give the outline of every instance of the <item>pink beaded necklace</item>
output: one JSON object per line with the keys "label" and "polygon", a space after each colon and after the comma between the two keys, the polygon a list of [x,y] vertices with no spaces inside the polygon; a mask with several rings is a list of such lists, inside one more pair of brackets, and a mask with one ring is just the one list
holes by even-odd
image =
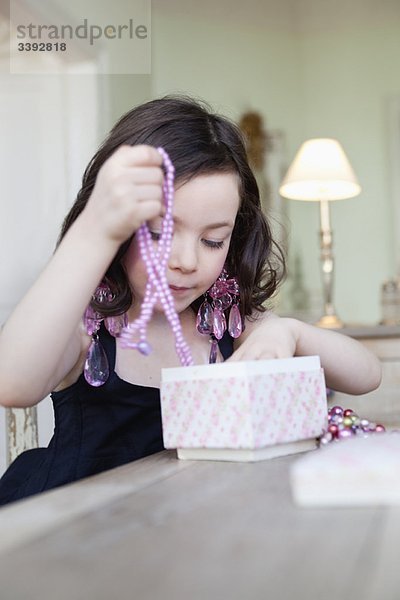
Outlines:
{"label": "pink beaded necklace", "polygon": [[[184,339],[179,318],[175,309],[173,297],[167,281],[167,264],[171,250],[173,230],[173,223],[172,210],[174,194],[174,168],[168,155],[162,147],[157,148],[163,159],[163,164],[166,172],[163,185],[163,191],[165,206],[165,213],[162,223],[160,238],[156,249],[146,222],[139,227],[137,234],[140,252],[147,271],[148,277],[145,293],[139,317],[123,329],[120,335],[121,346],[125,348],[135,348],[145,355],[151,354],[152,349],[147,340],[147,326],[151,318],[155,305],[158,299],[175,336],[175,347],[182,366],[192,365],[194,364],[189,347]],[[134,340],[139,333],[139,341]]]}

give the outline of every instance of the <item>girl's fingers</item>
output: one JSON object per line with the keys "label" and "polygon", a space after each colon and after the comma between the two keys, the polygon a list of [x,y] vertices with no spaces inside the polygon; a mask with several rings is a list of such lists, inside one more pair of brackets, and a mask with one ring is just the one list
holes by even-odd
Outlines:
{"label": "girl's fingers", "polygon": [[228,360],[229,361],[258,360],[263,360],[272,359],[283,358],[288,355],[286,355],[279,350],[271,350],[253,345],[248,346],[244,342],[231,356]]}
{"label": "girl's fingers", "polygon": [[137,184],[155,184],[161,186],[163,182],[163,170],[159,167],[134,167],[127,170],[126,176],[132,181]]}
{"label": "girl's fingers", "polygon": [[161,166],[163,161],[163,160],[159,152],[154,147],[147,145],[139,145],[135,146],[123,145],[118,148],[113,155],[117,158],[120,165],[123,166],[133,167],[140,166]]}
{"label": "girl's fingers", "polygon": [[128,208],[133,205],[150,200],[157,200],[160,204],[163,196],[162,187],[156,184],[149,184],[137,185],[131,182],[124,181],[114,185],[112,190],[114,197],[114,206],[125,206]]}
{"label": "girl's fingers", "polygon": [[158,201],[160,206],[163,195],[161,187],[157,185],[144,185],[140,185],[140,186],[135,193],[137,197],[137,201],[141,204],[150,201],[154,200]]}
{"label": "girl's fingers", "polygon": [[156,201],[152,201],[150,200],[145,203],[141,203],[137,213],[137,218],[142,222],[150,220],[154,218],[160,214],[160,203]]}
{"label": "girl's fingers", "polygon": [[102,225],[107,236],[113,239],[124,241],[144,222],[155,218],[163,214],[163,172],[161,167],[162,157],[156,149],[150,146],[129,146],[125,145],[117,149],[101,168],[98,174],[94,190],[88,203],[88,210],[96,210],[100,225]]}

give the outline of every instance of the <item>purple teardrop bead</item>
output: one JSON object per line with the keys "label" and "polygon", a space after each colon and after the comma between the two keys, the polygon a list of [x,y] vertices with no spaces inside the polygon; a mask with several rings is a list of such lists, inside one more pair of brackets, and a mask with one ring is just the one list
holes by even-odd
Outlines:
{"label": "purple teardrop bead", "polygon": [[234,304],[230,311],[228,323],[228,329],[229,333],[233,338],[237,338],[241,335],[242,331],[242,321],[239,308],[238,308],[237,304]]}
{"label": "purple teardrop bead", "polygon": [[218,342],[216,340],[212,340],[211,345],[211,347],[209,359],[209,363],[212,364],[216,363],[218,346]]}
{"label": "purple teardrop bead", "polygon": [[213,333],[218,341],[222,338],[226,329],[226,321],[224,313],[219,309],[215,308],[213,312]]}
{"label": "purple teardrop bead", "polygon": [[211,334],[213,330],[213,310],[211,305],[205,300],[200,307],[197,314],[196,321],[196,326],[198,331],[203,334]]}
{"label": "purple teardrop bead", "polygon": [[109,376],[109,367],[107,357],[103,348],[98,339],[96,338],[91,341],[84,366],[84,377],[89,384],[95,387],[103,385],[107,380]]}

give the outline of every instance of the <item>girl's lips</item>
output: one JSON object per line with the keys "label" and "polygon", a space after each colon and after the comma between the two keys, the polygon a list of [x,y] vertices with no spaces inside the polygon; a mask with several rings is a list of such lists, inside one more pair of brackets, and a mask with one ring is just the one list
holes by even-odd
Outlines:
{"label": "girl's lips", "polygon": [[181,292],[189,290],[191,288],[183,287],[182,287],[171,285],[169,286],[171,290]]}

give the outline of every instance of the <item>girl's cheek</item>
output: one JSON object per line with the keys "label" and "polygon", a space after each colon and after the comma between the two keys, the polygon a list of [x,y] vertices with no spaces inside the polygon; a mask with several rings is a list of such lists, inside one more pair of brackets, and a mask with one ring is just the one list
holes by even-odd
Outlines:
{"label": "girl's cheek", "polygon": [[210,273],[210,280],[211,282],[209,288],[216,281],[224,268],[226,260],[226,254],[225,257],[222,259],[218,261],[217,265],[213,270],[211,275]]}

